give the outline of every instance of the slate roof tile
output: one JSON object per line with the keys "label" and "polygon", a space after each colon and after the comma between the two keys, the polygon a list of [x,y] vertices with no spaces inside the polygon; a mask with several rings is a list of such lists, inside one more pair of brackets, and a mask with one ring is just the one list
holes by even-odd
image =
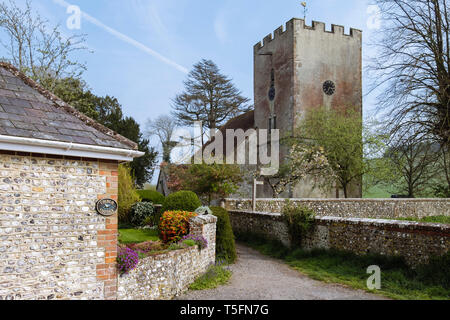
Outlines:
{"label": "slate roof tile", "polygon": [[0,96],[0,105],[3,104],[10,104],[10,102],[8,98],[3,96]]}
{"label": "slate roof tile", "polygon": [[35,126],[32,124],[23,122],[15,121],[11,121],[15,128],[21,129],[35,131],[37,130]]}
{"label": "slate roof tile", "polygon": [[0,134],[22,137],[85,144],[136,150],[137,144],[119,135],[84,115],[35,83],[30,79],[26,77],[11,65],[0,62]]}
{"label": "slate roof tile", "polygon": [[54,127],[44,125],[40,125],[36,124],[35,127],[36,127],[38,131],[46,133],[58,133],[58,130]]}
{"label": "slate roof tile", "polygon": [[4,127],[4,128],[8,134],[12,136],[27,137],[32,136],[33,132],[28,130],[20,129],[13,127]]}
{"label": "slate roof tile", "polygon": [[13,123],[12,122],[8,120],[0,119],[0,127],[14,127]]}
{"label": "slate roof tile", "polygon": [[27,114],[24,107],[19,107],[12,105],[8,105],[4,104],[3,103],[2,108],[6,113],[20,115],[27,115]]}
{"label": "slate roof tile", "polygon": [[28,108],[24,108],[25,111],[27,115],[34,117],[41,118],[46,118],[45,112],[42,112],[44,111]]}

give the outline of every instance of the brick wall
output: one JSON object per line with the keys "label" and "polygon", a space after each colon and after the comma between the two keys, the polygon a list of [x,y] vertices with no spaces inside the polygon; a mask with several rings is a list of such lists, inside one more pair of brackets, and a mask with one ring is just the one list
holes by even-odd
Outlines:
{"label": "brick wall", "polygon": [[115,299],[117,289],[116,262],[117,226],[117,216],[105,218],[97,214],[95,210],[96,201],[100,198],[107,197],[117,199],[118,181],[117,162],[100,161],[95,159],[88,159],[5,152],[0,152],[0,299]]}

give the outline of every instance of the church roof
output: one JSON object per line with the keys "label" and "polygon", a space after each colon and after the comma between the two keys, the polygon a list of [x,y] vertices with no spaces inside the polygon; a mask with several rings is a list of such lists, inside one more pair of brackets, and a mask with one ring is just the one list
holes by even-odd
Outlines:
{"label": "church roof", "polygon": [[255,112],[256,111],[252,110],[248,112],[238,116],[230,120],[223,126],[219,129],[223,132],[230,129],[241,129],[245,131],[249,129],[253,129],[255,128],[254,115]]}
{"label": "church roof", "polygon": [[[255,129],[255,123],[254,118],[255,112],[256,111],[252,110],[247,112],[229,120],[226,124],[219,128],[222,134],[223,138],[223,146],[225,147],[227,144],[226,138],[227,140],[226,130],[235,130],[242,129],[244,132],[250,129]],[[203,149],[207,147],[207,146],[213,142],[210,139],[205,145]]]}
{"label": "church roof", "polygon": [[132,150],[137,150],[137,144],[107,128],[78,111],[30,79],[10,64],[0,62],[0,135],[71,143]]}

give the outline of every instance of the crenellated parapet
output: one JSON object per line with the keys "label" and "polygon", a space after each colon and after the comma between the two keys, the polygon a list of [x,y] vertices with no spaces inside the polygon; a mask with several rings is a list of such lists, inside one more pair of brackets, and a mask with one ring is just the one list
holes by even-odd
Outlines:
{"label": "crenellated parapet", "polygon": [[263,41],[258,42],[254,47],[255,52],[261,49],[268,44],[273,41],[279,38],[288,34],[292,34],[294,31],[299,32],[305,30],[340,35],[344,37],[356,37],[360,38],[362,34],[361,30],[350,28],[350,33],[346,34],[344,30],[344,26],[332,24],[331,27],[331,31],[327,31],[325,23],[316,21],[312,21],[312,25],[308,26],[303,19],[294,18],[287,22],[285,26],[281,26],[272,33],[264,37]]}

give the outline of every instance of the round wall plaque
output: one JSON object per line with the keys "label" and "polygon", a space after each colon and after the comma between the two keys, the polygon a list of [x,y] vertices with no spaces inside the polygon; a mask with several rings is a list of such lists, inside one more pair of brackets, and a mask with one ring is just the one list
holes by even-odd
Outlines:
{"label": "round wall plaque", "polygon": [[106,217],[114,215],[117,211],[118,207],[118,205],[116,201],[112,199],[102,199],[96,202],[96,209],[99,214]]}

